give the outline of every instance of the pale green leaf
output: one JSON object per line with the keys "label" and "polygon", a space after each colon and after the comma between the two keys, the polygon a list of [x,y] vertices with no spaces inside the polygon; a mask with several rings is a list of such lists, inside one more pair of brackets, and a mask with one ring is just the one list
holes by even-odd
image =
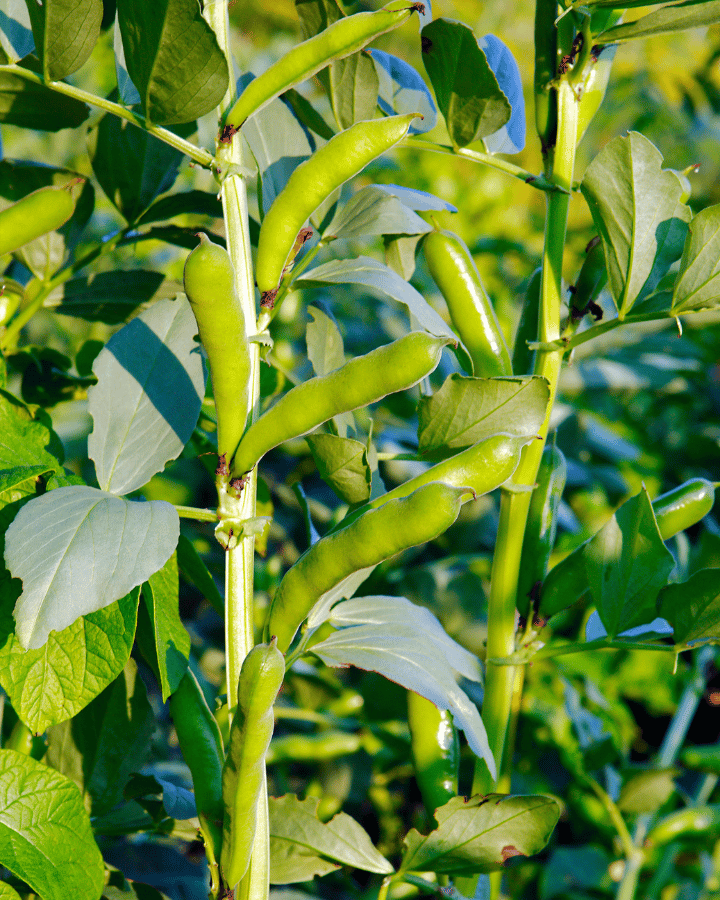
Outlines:
{"label": "pale green leaf", "polygon": [[366,502],[370,498],[372,479],[372,473],[368,463],[366,446],[359,441],[330,434],[316,433],[306,437],[320,476],[345,503],[354,504]]}
{"label": "pale green leaf", "polygon": [[369,235],[410,235],[423,234],[432,230],[432,226],[405,205],[401,198],[392,194],[387,188],[375,185],[369,185],[356,193],[335,216],[324,232],[323,237],[325,241],[337,238],[352,238]]}
{"label": "pale green leaf", "polygon": [[623,786],[617,804],[620,811],[626,814],[643,814],[656,812],[669,800],[676,790],[674,779],[679,773],[677,770],[669,769],[643,771],[627,780]]}

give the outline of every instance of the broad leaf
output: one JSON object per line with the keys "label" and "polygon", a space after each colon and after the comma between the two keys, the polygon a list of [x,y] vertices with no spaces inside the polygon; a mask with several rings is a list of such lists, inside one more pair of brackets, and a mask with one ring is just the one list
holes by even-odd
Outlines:
{"label": "broad leaf", "polygon": [[497,80],[500,88],[507,98],[511,107],[510,119],[494,133],[483,137],[483,141],[488,152],[511,154],[520,152],[525,147],[526,133],[526,117],[522,81],[518,64],[509,48],[495,35],[487,34],[478,41]]}
{"label": "broad leaf", "polygon": [[496,132],[510,120],[511,106],[472,30],[464,24],[440,17],[425,26],[421,30],[423,62],[434,89],[438,105],[444,117],[451,140],[455,146],[462,147]]}
{"label": "broad leaf", "polygon": [[669,585],[663,588],[658,598],[658,613],[670,622],[673,628],[674,641],[679,644],[697,640],[720,639],[720,568],[706,568],[697,572],[686,582]]}
{"label": "broad leaf", "polygon": [[118,15],[128,73],[139,93],[144,113],[153,123],[166,125],[191,122],[214,109],[222,100],[229,83],[228,65],[212,30],[203,17],[197,0],[156,0],[151,5],[142,0],[117,0]]}
{"label": "broad leaf", "polygon": [[323,875],[344,865],[365,871],[385,875],[393,872],[393,867],[373,846],[369,836],[357,822],[345,813],[339,813],[325,824],[317,818],[318,799],[310,797],[302,801],[291,793],[282,798],[269,798],[270,864],[270,881],[274,884],[284,884],[310,880],[315,875]]}
{"label": "broad leaf", "polygon": [[504,433],[530,438],[537,434],[544,420],[549,400],[549,386],[545,379],[537,377],[507,378],[474,378],[453,374],[447,378],[441,388],[432,395],[422,397],[418,409],[419,452],[428,459],[447,456],[485,440],[495,434]]}
{"label": "broad leaf", "polygon": [[0,76],[0,122],[24,128],[54,132],[67,128],[76,128],[88,118],[90,110],[87,105],[73,98],[61,95],[47,87],[29,81],[8,71],[1,71]]}
{"label": "broad leaf", "polygon": [[643,489],[641,493],[627,501],[601,530],[583,547],[583,556],[589,584],[601,620],[611,639],[633,627],[650,622],[656,617],[656,599],[674,566],[673,557],[662,541],[647,491]]}
{"label": "broad leaf", "polygon": [[155,727],[155,716],[148,700],[144,684],[138,673],[134,662],[130,659],[121,675],[74,718],[52,727],[48,733],[48,749],[43,762],[75,781],[80,790],[92,800],[92,814],[96,816],[105,814],[123,800],[123,790],[132,772],[141,770],[150,752],[150,739]]}
{"label": "broad leaf", "polygon": [[8,884],[3,881],[0,885],[0,900],[22,900],[21,895],[17,893],[17,891]]}
{"label": "broad leaf", "polygon": [[72,486],[52,491],[25,504],[6,533],[5,562],[11,574],[23,581],[23,592],[15,605],[16,634],[22,645],[30,650],[43,647],[52,631],[61,631],[81,616],[98,611],[124,596],[162,567],[175,549],[179,532],[179,518],[173,507],[164,501],[132,502],[90,487]]}
{"label": "broad leaf", "polygon": [[128,222],[135,222],[145,212],[156,197],[171,188],[177,176],[183,157],[179,151],[126,120],[106,113],[88,133],[88,151],[94,174],[107,196]]}
{"label": "broad leaf", "polygon": [[165,279],[161,273],[148,270],[138,269],[122,271],[103,272],[67,281],[54,292],[45,304],[56,312],[68,316],[118,325],[128,320],[138,307],[160,299],[173,299],[183,287],[177,282]]}
{"label": "broad leaf", "polygon": [[[612,43],[661,35],[710,25],[720,22],[720,0],[687,0],[687,1],[664,6],[635,21],[617,25],[594,37],[598,43]],[[623,5],[636,5],[632,3]]]}
{"label": "broad leaf", "polygon": [[177,559],[179,568],[184,578],[197,588],[220,615],[224,615],[224,599],[217,586],[214,579],[190,539],[181,533],[179,538],[177,550]]}
{"label": "broad leaf", "polygon": [[608,276],[608,286],[617,306],[620,319],[624,318],[635,302],[649,295],[674,262],[680,257],[691,215],[689,208],[680,200],[683,190],[680,178],[673,172],[661,169],[662,156],[649,140],[637,132],[631,132],[627,137],[618,137],[607,143],[587,169],[581,187],[602,240]]}
{"label": "broad leaf", "polygon": [[0,11],[0,46],[10,61],[16,61],[32,53],[35,49],[35,45],[31,22],[27,5],[25,0],[5,0],[3,7]]}
{"label": "broad leaf", "polygon": [[174,553],[163,567],[151,576],[143,587],[142,594],[152,623],[163,702],[176,690],[187,668],[191,646],[190,637],[181,620],[179,613],[179,591],[177,558]]}
{"label": "broad leaf", "polygon": [[499,871],[509,859],[519,856],[531,856],[541,851],[547,843],[559,817],[560,809],[557,801],[550,797],[490,794],[471,798],[455,797],[434,812],[439,827],[425,837],[413,828],[405,840],[405,851],[400,871],[416,870],[461,875]]}
{"label": "broad leaf", "polygon": [[199,190],[190,190],[182,192],[177,192],[157,200],[139,217],[138,224],[143,224],[151,222],[164,221],[182,215],[195,215],[222,218],[222,205],[221,201],[216,193]]}
{"label": "broad leaf", "polygon": [[677,789],[673,779],[679,774],[678,770],[668,769],[644,771],[630,778],[623,786],[617,802],[620,811],[627,814],[643,814],[657,812],[672,796]]}
{"label": "broad leaf", "polygon": [[191,436],[197,422],[204,394],[205,374],[200,348],[194,339],[198,327],[187,299],[161,300],[130,322],[110,340],[92,366],[99,383],[89,391],[89,410],[95,426],[88,439],[88,454],[95,462],[98,480],[102,489],[117,494],[129,493],[142,487],[171,460],[177,457]]}
{"label": "broad leaf", "polygon": [[425,191],[394,184],[379,184],[374,187],[399,198],[405,206],[414,211],[423,211],[442,210],[454,213],[458,211],[453,204]]}
{"label": "broad leaf", "polygon": [[368,462],[366,445],[358,441],[330,434],[315,433],[306,437],[320,476],[344,502],[351,504],[363,503],[370,499],[372,475]]}
{"label": "broad leaf", "polygon": [[720,204],[702,210],[691,221],[680,264],[680,269],[675,284],[672,302],[672,313],[679,314],[689,311],[717,307],[720,296]]}
{"label": "broad leaf", "polygon": [[357,192],[350,200],[335,216],[324,232],[323,239],[327,241],[336,238],[353,238],[369,235],[408,235],[423,234],[432,230],[432,226],[405,205],[402,200],[383,187],[370,185]]}
{"label": "broad leaf", "polygon": [[87,61],[99,37],[103,11],[103,0],[26,0],[31,19],[36,47],[46,81],[59,81],[77,70]]}
{"label": "broad leaf", "polygon": [[374,62],[379,82],[379,94],[376,102],[385,115],[398,115],[416,113],[423,117],[419,125],[412,124],[408,133],[413,134],[431,131],[437,123],[437,113],[433,99],[423,79],[415,69],[402,59],[380,50],[370,48],[368,52]]}
{"label": "broad leaf", "polygon": [[40,466],[47,470],[62,471],[62,462],[64,458],[64,451],[59,439],[51,427],[49,416],[42,410],[37,410],[33,415],[27,407],[9,393],[0,390],[0,470],[12,469],[16,467],[33,466]]}
{"label": "broad leaf", "polygon": [[374,118],[378,100],[379,80],[375,64],[367,52],[361,51],[342,59],[336,60],[329,66],[330,80],[330,94],[335,119],[341,129],[346,129],[357,122]]}
{"label": "broad leaf", "polygon": [[[457,684],[455,673],[476,680],[481,679],[477,660],[453,642],[430,612],[414,605],[404,598],[382,597],[365,597],[340,603],[326,617],[331,624],[340,627],[346,620],[348,625],[312,647],[311,652],[317,655],[327,666],[343,666],[352,665],[365,670],[374,671],[428,699],[440,709],[448,709],[452,712],[456,725],[464,730],[469,744],[474,753],[484,760],[494,775],[495,766],[483,723],[475,705]],[[312,624],[318,624],[316,615]]]}
{"label": "broad leaf", "polygon": [[0,863],[25,882],[45,900],[66,900],[70,897],[99,900],[104,883],[104,864],[92,833],[89,817],[84,808],[78,788],[69,780],[43,763],[12,750],[0,750],[0,806],[2,813],[0,824]]}

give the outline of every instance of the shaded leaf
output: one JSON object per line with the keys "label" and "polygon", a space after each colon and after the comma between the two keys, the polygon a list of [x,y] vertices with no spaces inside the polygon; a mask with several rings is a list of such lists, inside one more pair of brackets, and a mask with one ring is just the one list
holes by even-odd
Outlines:
{"label": "shaded leaf", "polygon": [[680,201],[683,189],[680,179],[674,172],[661,169],[662,155],[649,140],[637,132],[631,132],[627,137],[618,137],[609,142],[595,158],[586,171],[581,188],[602,241],[608,277],[608,286],[617,306],[620,318],[624,318],[635,302],[649,295],[681,254],[691,216],[689,208]]}
{"label": "shaded leaf", "polygon": [[330,434],[319,433],[305,436],[316,464],[320,476],[344,502],[351,504],[362,503],[370,499],[372,476],[367,457],[367,449],[364,444],[358,441]]}
{"label": "shaded leaf", "polygon": [[432,231],[432,227],[385,188],[371,184],[357,192],[335,215],[323,233],[323,239],[346,238],[380,234],[407,235],[423,234]]}
{"label": "shaded leaf", "polygon": [[550,396],[548,383],[544,378],[536,377],[506,378],[475,378],[453,374],[447,378],[441,388],[432,395],[421,397],[418,409],[419,453],[430,459],[449,455],[481,442],[495,434],[506,433],[530,439],[537,434],[544,420]]}
{"label": "shaded leaf", "polygon": [[673,638],[679,644],[695,640],[720,639],[720,568],[707,568],[694,573],[688,581],[665,586],[659,594],[657,608],[660,615],[669,621],[673,628]]}
{"label": "shaded leaf", "polygon": [[[720,22],[720,0],[690,0],[662,7],[635,21],[617,25],[596,36],[598,43],[612,43],[661,35],[714,24]],[[623,5],[636,5],[631,3]]]}
{"label": "shaded leaf", "polygon": [[[180,533],[177,550],[177,560],[180,571],[184,577],[197,588],[220,615],[224,616],[224,599],[217,586],[214,579],[190,539]],[[259,514],[266,514],[264,511]]]}
{"label": "shaded leaf", "polygon": [[43,647],[52,631],[61,631],[81,616],[98,611],[124,596],[164,565],[176,547],[179,530],[179,518],[173,507],[164,501],[132,502],[90,487],[72,486],[58,489],[33,500],[24,506],[6,533],[5,562],[11,574],[23,581],[23,592],[15,605],[16,635],[23,646],[31,650]]}
{"label": "shaded leaf", "polygon": [[692,219],[682,255],[679,272],[675,284],[672,301],[672,313],[677,314],[688,311],[716,307],[720,298],[720,204],[703,210]]}
{"label": "shaded leaf", "polygon": [[0,123],[9,124],[23,128],[54,132],[67,128],[76,128],[88,118],[90,110],[87,105],[71,97],[64,96],[40,84],[36,84],[8,71],[1,71],[0,76]]}
{"label": "shaded leaf", "polygon": [[46,303],[54,312],[91,321],[100,321],[109,324],[117,324],[127,321],[139,306],[164,298],[173,299],[183,287],[177,282],[166,279],[160,272],[138,269],[95,273],[90,276],[68,280],[54,292]]}
{"label": "shaded leaf", "polygon": [[488,152],[511,154],[520,152],[525,147],[526,133],[526,120],[522,81],[518,65],[510,49],[495,35],[487,34],[478,41],[497,80],[500,88],[507,98],[511,108],[510,119],[495,132],[482,138]]}
{"label": "shaded leaf", "polygon": [[550,797],[491,794],[471,798],[455,797],[434,812],[440,827],[425,837],[413,828],[407,836],[401,871],[416,870],[461,875],[500,871],[508,859],[517,856],[531,856],[541,851],[547,843],[559,817],[560,809],[557,801]]}
{"label": "shaded leaf", "polygon": [[202,15],[200,7],[196,0],[156,0],[151,5],[139,0],[117,0],[118,15],[128,74],[139,92],[144,113],[153,123],[166,125],[191,122],[214,109],[222,100],[229,83],[228,65],[212,30]]}
{"label": "shaded leaf", "polygon": [[444,117],[451,140],[455,146],[462,147],[496,132],[510,120],[511,106],[472,30],[462,23],[439,17],[423,27],[421,33],[423,62],[434,89],[438,105]]}
{"label": "shaded leaf", "polygon": [[76,71],[87,61],[99,37],[103,11],[103,0],[26,0],[32,24],[35,44],[46,81],[57,81]]}
{"label": "shaded leaf", "polygon": [[154,573],[143,587],[142,594],[152,623],[163,703],[176,690],[187,668],[191,646],[190,637],[181,620],[179,612],[179,590],[177,557],[174,553],[160,570]]}
{"label": "shaded leaf", "polygon": [[[344,345],[342,336],[335,320],[316,307],[310,306],[308,311],[312,319],[306,326],[306,340],[308,352],[308,357],[317,376],[326,375],[345,364]],[[355,421],[352,412],[344,412],[333,416],[332,421],[339,436],[345,438],[348,428],[354,429]]]}
{"label": "shaded leaf", "polygon": [[612,885],[608,870],[612,859],[603,848],[591,845],[580,847],[558,847],[554,849],[548,861],[543,865],[540,883],[540,900],[546,900],[558,896],[575,896],[577,892],[583,889],[597,889],[608,893]]}
{"label": "shaded leaf", "polygon": [[274,884],[283,884],[309,880],[315,875],[325,874],[344,865],[379,874],[393,873],[393,866],[377,852],[365,830],[346,813],[339,813],[325,824],[316,817],[319,799],[310,797],[302,801],[292,794],[279,798],[269,798],[270,862],[270,881]]}
{"label": "shaded leaf", "polygon": [[206,216],[216,218],[222,218],[222,205],[221,201],[216,193],[199,190],[190,190],[182,192],[177,192],[157,200],[138,218],[138,224],[168,220],[176,216],[189,214]]}
{"label": "shaded leaf", "polygon": [[138,490],[169,461],[178,456],[191,436],[198,419],[204,394],[205,372],[199,346],[193,339],[197,332],[197,324],[188,301],[181,297],[174,301],[167,299],[161,300],[135,318],[111,338],[92,366],[99,383],[89,391],[89,410],[95,426],[88,439],[88,454],[95,462],[98,480],[101,489],[120,494]]}
{"label": "shaded leaf", "polygon": [[104,883],[104,864],[92,833],[89,817],[84,808],[78,788],[64,776],[30,757],[11,750],[0,750],[0,802],[3,812],[0,828],[0,863],[25,882],[45,900],[65,900],[69,897],[99,900]]}

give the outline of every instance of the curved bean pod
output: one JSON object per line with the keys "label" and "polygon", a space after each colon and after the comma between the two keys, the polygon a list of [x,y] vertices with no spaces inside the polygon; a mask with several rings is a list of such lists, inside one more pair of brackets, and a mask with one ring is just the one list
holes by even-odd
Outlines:
{"label": "curved bean pod", "polygon": [[447,710],[439,710],[432,702],[409,690],[408,695],[408,724],[410,729],[412,754],[416,779],[427,811],[433,816],[436,809],[457,795],[460,754],[458,735],[451,713]]}
{"label": "curved bean pod", "polygon": [[260,231],[256,261],[256,279],[264,305],[271,306],[299,231],[309,217],[333,191],[362,170],[373,160],[400,142],[406,135],[412,121],[418,113],[359,122],[335,136],[294,170],[285,187],[277,197],[264,218]]}
{"label": "curved bean pod", "polygon": [[74,214],[75,202],[69,190],[64,187],[45,187],[30,193],[0,212],[0,255],[13,252],[29,242],[61,227]]}

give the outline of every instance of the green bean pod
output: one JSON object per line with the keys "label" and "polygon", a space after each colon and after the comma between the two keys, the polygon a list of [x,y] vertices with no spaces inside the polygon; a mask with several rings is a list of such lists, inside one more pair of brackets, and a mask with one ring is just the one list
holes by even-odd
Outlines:
{"label": "green bean pod", "polygon": [[221,867],[222,876],[229,889],[233,890],[246,873],[250,862],[257,820],[257,812],[265,777],[265,758],[272,736],[274,725],[273,705],[285,676],[285,660],[273,640],[269,645],[259,644],[252,649],[243,662],[238,683],[238,703],[230,731],[228,752],[222,772],[222,794],[224,809]]}
{"label": "green bean pod", "polygon": [[491,301],[485,289],[470,251],[460,237],[449,231],[434,230],[424,238],[423,249],[430,273],[438,286],[448,306],[452,323],[472,358],[474,374],[481,377],[512,375],[512,367],[508,347]]}
{"label": "green bean pod", "polygon": [[457,795],[460,754],[458,735],[451,713],[447,710],[440,710],[429,700],[409,690],[408,695],[408,723],[411,735],[411,747],[416,780],[428,813],[432,816],[436,809]]}
{"label": "green bean pod", "polygon": [[297,630],[319,598],[350,575],[363,569],[372,567],[404,550],[431,541],[446,531],[457,518],[464,498],[469,499],[472,491],[466,487],[456,488],[436,481],[418,489],[407,498],[389,501],[378,509],[369,509],[346,527],[324,537],[310,547],[282,579],[271,604],[265,630],[265,634],[277,637],[279,649],[288,650]]}
{"label": "green bean pod", "polygon": [[548,564],[555,540],[557,523],[557,513],[567,477],[567,463],[561,450],[553,446],[547,446],[543,453],[529,509],[520,565],[517,595],[517,607],[521,615],[528,617],[531,611],[535,595],[546,576]]}
{"label": "green bean pod", "polygon": [[534,75],[534,101],[536,128],[540,141],[544,158],[550,147],[554,146],[556,140],[557,122],[557,94],[550,86],[556,75],[557,65],[557,31],[555,21],[557,17],[557,0],[537,0],[535,8],[534,37],[535,54]]}
{"label": "green bean pod", "polygon": [[720,805],[709,805],[698,807],[682,809],[670,814],[660,821],[648,834],[645,843],[649,846],[662,846],[676,840],[688,839],[696,842],[703,837],[715,840],[720,833]]}
{"label": "green bean pod", "polygon": [[299,231],[310,216],[333,191],[365,168],[368,164],[401,141],[406,135],[417,113],[359,122],[335,136],[294,170],[285,187],[277,197],[264,218],[260,231],[256,261],[256,280],[264,304],[271,306]]}
{"label": "green bean pod", "polygon": [[224,751],[219,727],[207,704],[203,693],[191,670],[187,669],[178,687],[171,696],[169,702],[170,714],[176,730],[181,751],[191,773],[200,827],[210,864],[215,865],[220,856],[222,843],[223,813],[222,790],[222,770]]}
{"label": "green bean pod", "polygon": [[531,278],[525,293],[519,322],[514,341],[512,362],[513,374],[518,375],[533,374],[536,351],[529,348],[529,343],[538,341],[539,314],[541,299],[541,269],[537,267]]}
{"label": "green bean pod", "polygon": [[[715,485],[705,479],[695,478],[656,498],[652,504],[661,538],[665,541],[700,521],[713,507],[715,496]],[[538,614],[543,618],[548,618],[580,601],[589,593],[589,585],[584,563],[583,549],[594,538],[590,538],[576,549],[560,563],[551,570],[542,586]]]}
{"label": "green bean pod", "polygon": [[363,746],[363,740],[360,734],[332,730],[312,735],[295,734],[283,736],[272,741],[266,759],[268,765],[280,762],[309,762],[316,763],[354,754],[358,752]]}
{"label": "green bean pod", "polygon": [[452,342],[447,337],[437,338],[425,332],[415,332],[354,359],[327,375],[315,377],[293,388],[251,425],[241,440],[231,464],[232,474],[237,477],[251,470],[267,452],[287,440],[304,435],[336,415],[366,406],[392,393],[410,388],[432,372],[439,363],[443,347]]}
{"label": "green bean pod", "polygon": [[200,243],[187,257],[184,270],[184,288],[197,322],[200,338],[209,362],[217,413],[218,453],[230,459],[243,434],[249,409],[249,387],[251,372],[249,348],[243,311],[235,289],[234,269],[227,251],[200,232]]}
{"label": "green bean pod", "polygon": [[394,0],[384,8],[373,12],[363,12],[341,18],[323,31],[294,47],[261,75],[250,82],[228,113],[220,140],[228,143],[249,117],[284,92],[318,73],[332,61],[342,59],[360,50],[376,38],[396,28],[409,19],[413,12],[419,9],[421,4],[407,0]]}
{"label": "green bean pod", "polygon": [[59,228],[74,214],[75,202],[68,187],[44,187],[29,194],[4,209],[0,213],[0,256],[13,252],[33,240]]}
{"label": "green bean pod", "polygon": [[720,744],[716,743],[709,745],[703,745],[689,746],[684,749],[680,756],[680,762],[685,766],[689,768],[717,775],[720,775]]}

